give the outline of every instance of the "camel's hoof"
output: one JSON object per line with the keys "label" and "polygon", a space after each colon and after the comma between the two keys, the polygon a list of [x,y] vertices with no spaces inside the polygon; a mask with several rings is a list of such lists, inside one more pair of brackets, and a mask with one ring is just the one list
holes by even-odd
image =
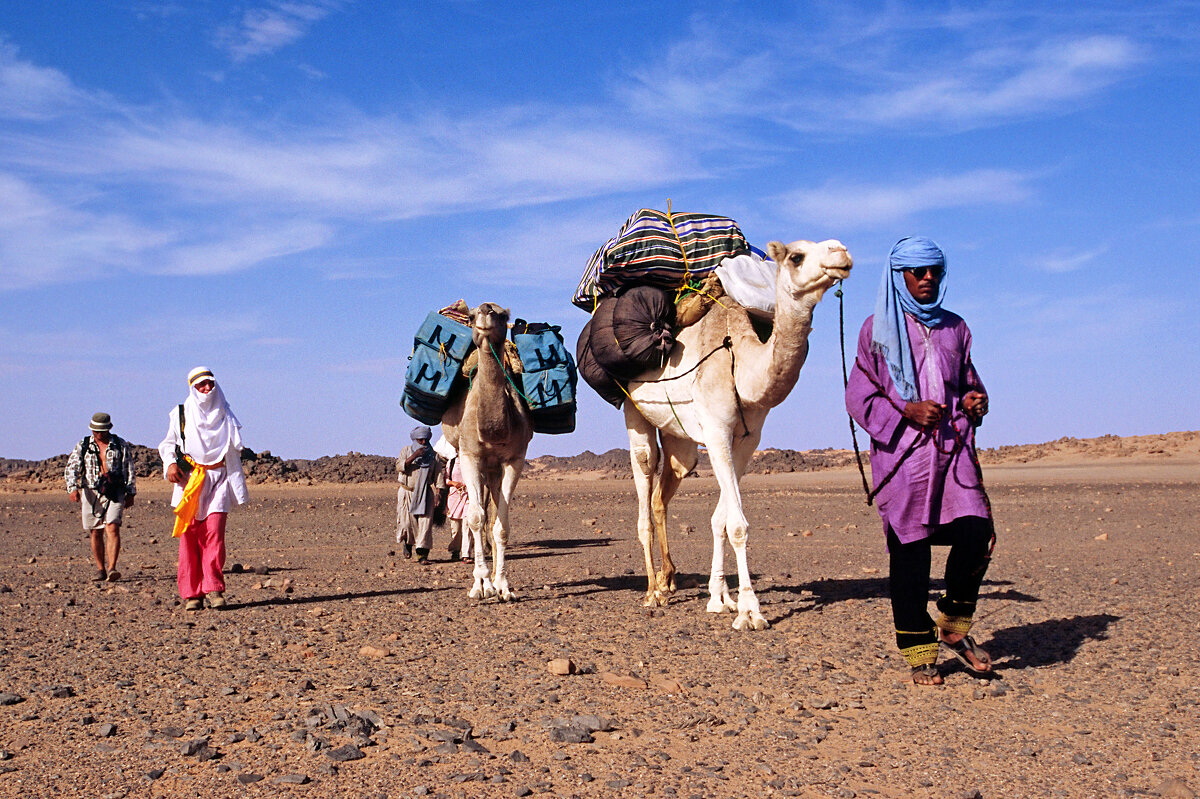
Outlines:
{"label": "camel's hoof", "polygon": [[707,612],[720,614],[728,612],[733,609],[728,603],[723,601],[718,597],[714,597],[709,600],[706,608]]}
{"label": "camel's hoof", "polygon": [[483,592],[479,587],[474,587],[470,590],[468,595],[470,599],[475,600],[480,600],[483,596]]}
{"label": "camel's hoof", "polygon": [[652,593],[648,593],[643,603],[643,607],[649,608],[664,607],[668,604],[668,598],[661,593],[656,591]]}
{"label": "camel's hoof", "polygon": [[769,623],[767,619],[760,614],[741,613],[737,616],[732,625],[735,630],[743,631],[752,630],[762,630],[769,627]]}
{"label": "camel's hoof", "polygon": [[507,602],[511,601],[515,598],[513,592],[509,590],[495,590],[494,594],[498,602]]}
{"label": "camel's hoof", "polygon": [[674,594],[676,591],[676,583],[674,577],[667,578],[660,572],[656,578],[656,587],[657,593],[665,595],[668,594]]}

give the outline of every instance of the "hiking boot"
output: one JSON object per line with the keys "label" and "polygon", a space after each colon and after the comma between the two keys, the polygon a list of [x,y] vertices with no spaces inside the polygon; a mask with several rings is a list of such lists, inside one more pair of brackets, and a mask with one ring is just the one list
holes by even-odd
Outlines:
{"label": "hiking boot", "polygon": [[93,578],[93,582],[104,582],[107,578],[107,572],[103,569],[98,569],[95,574]]}
{"label": "hiking boot", "polygon": [[198,611],[202,610],[204,605],[202,597],[196,597],[187,599],[184,607],[185,611]]}
{"label": "hiking boot", "polygon": [[114,569],[107,571],[106,581],[111,582],[115,582],[119,580],[121,576],[120,572]]}
{"label": "hiking boot", "polygon": [[227,607],[228,603],[222,592],[221,591],[208,593],[208,602],[210,607],[216,609],[222,609]]}

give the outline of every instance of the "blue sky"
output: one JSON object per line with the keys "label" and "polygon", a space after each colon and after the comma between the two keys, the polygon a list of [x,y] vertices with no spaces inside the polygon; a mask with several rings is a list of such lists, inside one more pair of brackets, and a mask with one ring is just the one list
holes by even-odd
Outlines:
{"label": "blue sky", "polygon": [[[886,253],[902,235],[927,235],[942,243],[950,263],[947,306],[965,316],[975,335],[975,360],[993,397],[982,445],[1198,429],[1200,193],[1195,121],[1200,118],[1200,5],[1194,2],[1034,3],[738,3],[540,4],[441,2],[80,0],[45,3],[0,3],[0,456],[41,458],[68,450],[96,409],[112,412],[119,435],[156,445],[194,364],[213,368],[242,421],[248,446],[287,457],[397,452],[412,424],[397,406],[413,333],[427,312],[457,299],[500,302],[522,318],[560,323],[571,346],[587,317],[569,299],[589,255],[641,206],[733,216],[751,241],[840,238],[856,259],[844,300],[849,340],[871,309]],[[769,417],[762,446],[805,448],[850,445],[841,396],[837,300],[830,293],[817,312],[809,359],[791,397]],[[577,433],[535,437],[530,454],[567,454],[627,445],[621,416],[582,384]]]}

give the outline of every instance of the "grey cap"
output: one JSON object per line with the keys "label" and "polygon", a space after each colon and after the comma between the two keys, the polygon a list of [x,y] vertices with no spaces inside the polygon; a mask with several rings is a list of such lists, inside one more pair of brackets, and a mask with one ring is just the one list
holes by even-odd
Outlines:
{"label": "grey cap", "polygon": [[92,431],[105,432],[111,430],[113,425],[109,413],[97,412],[92,417],[89,426]]}
{"label": "grey cap", "polygon": [[431,429],[426,426],[416,426],[410,433],[410,438],[415,441],[427,441],[431,439]]}

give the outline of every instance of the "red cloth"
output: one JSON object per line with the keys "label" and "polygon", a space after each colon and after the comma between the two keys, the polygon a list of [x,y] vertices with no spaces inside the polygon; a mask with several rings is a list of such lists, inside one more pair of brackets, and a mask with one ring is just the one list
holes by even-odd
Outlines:
{"label": "red cloth", "polygon": [[225,532],[227,513],[223,512],[209,513],[204,519],[192,521],[183,532],[179,539],[179,550],[177,582],[180,595],[186,599],[199,597],[208,593],[225,590],[223,571],[225,560]]}

